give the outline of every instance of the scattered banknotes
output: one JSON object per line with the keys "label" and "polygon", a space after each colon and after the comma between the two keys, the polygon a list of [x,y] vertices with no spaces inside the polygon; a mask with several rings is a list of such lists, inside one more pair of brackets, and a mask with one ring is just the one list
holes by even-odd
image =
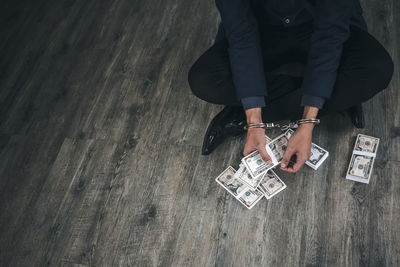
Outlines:
{"label": "scattered banknotes", "polygon": [[[272,169],[272,168],[280,163],[286,150],[289,140],[294,133],[293,129],[289,129],[283,134],[272,140],[266,135],[266,152],[271,156],[272,163],[268,164],[262,160],[261,156],[256,150],[242,159],[237,172],[231,165],[221,173],[215,180],[219,184],[249,210],[253,207],[265,196],[266,199],[270,199],[285,189],[286,185],[282,180]],[[365,183],[369,183],[375,159],[379,144],[379,138],[359,134],[356,141],[346,176],[347,179]],[[329,152],[312,142],[311,151],[311,157],[304,163],[316,170],[329,156]]]}
{"label": "scattered banknotes", "polygon": [[375,159],[379,144],[379,138],[368,136],[362,134],[358,134],[357,139],[355,144],[350,162],[346,175],[346,179],[364,183],[369,183]]}
{"label": "scattered banknotes", "polygon": [[230,166],[222,172],[216,179],[217,182],[247,208],[250,209],[255,206],[258,202],[264,195],[262,192],[257,189],[255,191],[248,186],[240,179],[234,177],[236,170]]}

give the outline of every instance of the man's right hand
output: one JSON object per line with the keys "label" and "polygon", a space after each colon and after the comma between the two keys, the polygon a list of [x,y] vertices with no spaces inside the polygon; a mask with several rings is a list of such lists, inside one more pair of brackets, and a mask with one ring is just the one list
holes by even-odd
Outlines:
{"label": "man's right hand", "polygon": [[[259,152],[263,160],[268,164],[272,162],[270,157],[266,151],[266,145],[265,128],[251,128],[248,129],[246,141],[243,152],[243,155],[246,156],[252,152],[256,150]],[[253,123],[262,123],[261,108],[254,108],[246,110],[246,116],[248,124]]]}
{"label": "man's right hand", "polygon": [[266,151],[266,143],[265,130],[262,128],[250,128],[252,129],[248,129],[246,141],[243,152],[243,155],[246,156],[252,152],[256,150],[259,152],[264,162],[265,161],[268,165],[272,162],[270,157]]}

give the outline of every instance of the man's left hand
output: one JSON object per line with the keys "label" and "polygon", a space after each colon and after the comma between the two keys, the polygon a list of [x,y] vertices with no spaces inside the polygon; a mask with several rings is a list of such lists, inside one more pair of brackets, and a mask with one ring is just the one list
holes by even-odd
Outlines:
{"label": "man's left hand", "polygon": [[313,124],[309,123],[300,125],[298,129],[294,133],[291,137],[288,142],[287,147],[280,165],[282,170],[293,173],[298,171],[303,165],[311,156],[311,149]]}

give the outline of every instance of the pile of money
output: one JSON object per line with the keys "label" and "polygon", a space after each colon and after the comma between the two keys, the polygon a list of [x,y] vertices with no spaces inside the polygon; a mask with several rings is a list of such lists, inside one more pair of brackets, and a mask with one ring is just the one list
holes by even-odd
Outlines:
{"label": "pile of money", "polygon": [[[238,200],[247,208],[250,209],[256,205],[264,196],[268,200],[286,188],[286,185],[272,169],[274,167],[281,163],[287,144],[294,131],[290,129],[272,140],[266,135],[266,150],[271,158],[272,163],[268,164],[262,160],[261,156],[257,150],[242,158],[238,171],[230,166],[226,169],[216,178],[216,182],[220,184],[225,189]],[[311,152],[311,158],[305,163],[313,169],[317,169],[328,156],[329,152],[312,143]]]}
{"label": "pile of money", "polygon": [[346,179],[364,183],[368,184],[370,179],[373,167],[374,162],[379,144],[380,139],[378,138],[365,135],[361,134],[358,134],[348,169],[346,175]]}

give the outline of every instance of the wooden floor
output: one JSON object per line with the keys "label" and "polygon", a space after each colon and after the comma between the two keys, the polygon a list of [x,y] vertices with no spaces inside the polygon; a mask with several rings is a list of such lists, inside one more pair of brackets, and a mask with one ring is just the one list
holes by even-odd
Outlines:
{"label": "wooden floor", "polygon": [[[398,65],[400,61],[400,2],[396,0],[362,0],[370,31],[388,50],[395,62],[395,73],[389,88],[364,105],[367,125],[363,130],[354,129],[348,118],[341,114],[333,115],[316,128],[313,141],[330,151],[330,158],[315,172],[306,166],[295,175],[278,172],[289,188],[269,201],[264,200],[251,210],[247,210],[213,180],[227,165],[238,166],[245,137],[228,140],[209,156],[200,156],[200,148],[206,125],[221,108],[201,101],[191,94],[187,81],[187,72],[192,63],[212,44],[219,20],[214,1],[156,0],[82,1],[8,0],[3,2],[0,16],[0,266],[348,266],[400,266],[400,79]],[[357,132],[382,138],[371,183],[366,185],[348,181],[344,178]]]}

